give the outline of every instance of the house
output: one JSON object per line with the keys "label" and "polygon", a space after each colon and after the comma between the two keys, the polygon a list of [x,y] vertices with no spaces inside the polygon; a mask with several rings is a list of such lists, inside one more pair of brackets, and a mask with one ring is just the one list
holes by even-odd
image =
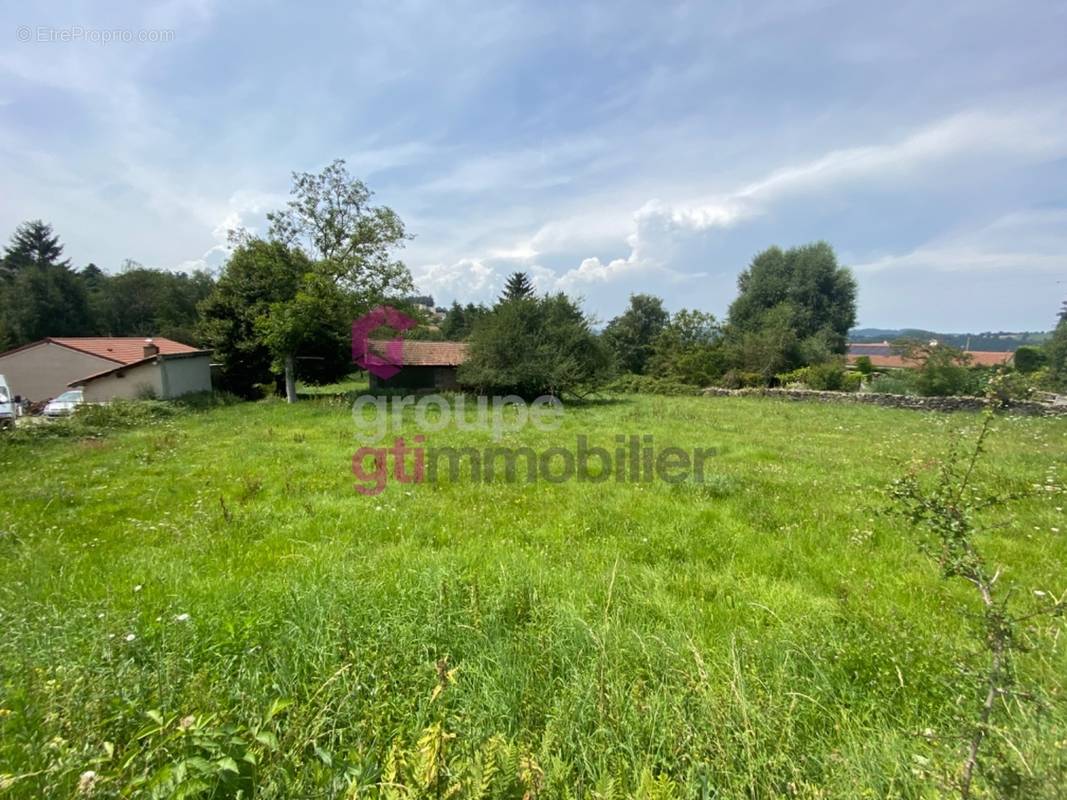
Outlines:
{"label": "house", "polygon": [[[468,347],[464,342],[403,340],[399,372],[387,379],[382,379],[370,372],[370,388],[375,389],[454,390],[459,388],[457,369],[467,359]],[[370,351],[379,354],[389,353],[386,341],[370,340]]]}
{"label": "house", "polygon": [[[860,356],[868,356],[874,369],[901,368],[918,368],[920,364],[904,357],[895,351],[894,346],[886,341],[879,343],[848,343],[847,362],[852,366]],[[1011,364],[1014,354],[1010,352],[976,351],[965,350],[964,352],[970,357],[969,365],[974,366],[994,366]]]}
{"label": "house", "polygon": [[70,387],[82,388],[86,401],[101,402],[117,398],[132,398],[151,393],[160,398],[167,399],[191,392],[210,390],[210,350],[201,350],[166,338],[116,337],[49,337],[0,354],[0,373],[5,375],[13,392],[30,401],[39,401],[56,397]]}

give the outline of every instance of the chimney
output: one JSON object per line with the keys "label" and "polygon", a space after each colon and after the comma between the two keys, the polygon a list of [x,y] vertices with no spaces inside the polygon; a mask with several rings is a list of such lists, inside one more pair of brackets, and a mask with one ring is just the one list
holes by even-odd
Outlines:
{"label": "chimney", "polygon": [[156,355],[160,352],[159,347],[155,345],[152,338],[146,338],[143,350],[144,358],[148,358],[152,356]]}

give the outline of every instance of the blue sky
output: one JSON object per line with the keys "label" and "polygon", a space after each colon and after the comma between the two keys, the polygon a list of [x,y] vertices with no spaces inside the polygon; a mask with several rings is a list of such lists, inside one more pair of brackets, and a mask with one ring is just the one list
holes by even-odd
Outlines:
{"label": "blue sky", "polygon": [[[736,274],[763,248],[826,239],[858,276],[860,325],[955,330],[1048,329],[1067,290],[1067,8],[1065,2],[930,2],[483,3],[258,3],[175,0],[161,3],[3,3],[0,18],[0,237],[25,219],[40,217],[55,225],[77,267],[91,261],[113,271],[127,258],[166,269],[216,268],[226,259],[226,229],[239,225],[262,231],[265,211],[284,205],[291,170],[317,170],[338,156],[402,217],[415,237],[403,254],[420,288],[442,302],[493,299],[509,272],[527,269],[542,289],[575,293],[602,320],[619,312],[631,292],[659,293],[671,308],[696,307],[722,315],[735,293]],[[167,42],[137,42],[140,31],[172,31]],[[114,30],[129,31],[135,41],[88,41]],[[39,41],[65,32],[82,41]]]}

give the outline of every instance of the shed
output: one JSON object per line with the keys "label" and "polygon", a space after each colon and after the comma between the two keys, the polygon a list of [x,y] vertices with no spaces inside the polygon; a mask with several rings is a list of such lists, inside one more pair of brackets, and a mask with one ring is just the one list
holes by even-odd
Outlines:
{"label": "shed", "polygon": [[115,399],[133,399],[149,395],[159,399],[171,399],[195,392],[210,391],[212,387],[211,380],[210,350],[195,350],[191,352],[165,354],[161,353],[153,354],[133,363],[120,365],[71,382],[69,386],[81,388],[85,402],[105,402]]}
{"label": "shed", "polygon": [[[460,388],[456,369],[467,360],[468,348],[465,342],[443,341],[412,341],[404,340],[402,346],[401,363],[397,364],[400,371],[386,380],[370,373],[370,389],[453,390]],[[370,351],[377,353],[387,353],[387,341],[371,340]]]}

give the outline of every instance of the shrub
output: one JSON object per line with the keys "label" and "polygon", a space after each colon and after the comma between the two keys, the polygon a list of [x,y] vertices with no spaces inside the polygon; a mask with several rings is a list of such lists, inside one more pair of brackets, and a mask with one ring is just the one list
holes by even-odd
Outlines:
{"label": "shrub", "polygon": [[857,370],[862,376],[869,377],[873,372],[873,365],[870,358],[865,355],[858,357],[855,362],[855,366]]}
{"label": "shrub", "polygon": [[612,370],[612,356],[602,338],[593,332],[588,317],[573,300],[561,293],[553,296],[520,298],[499,303],[476,324],[469,343],[469,359],[458,369],[461,384],[487,392],[510,393],[531,397],[541,394],[570,394],[580,397],[605,384]]}
{"label": "shrub", "polygon": [[1046,357],[1043,351],[1036,347],[1030,346],[1022,346],[1015,351],[1014,358],[1014,363],[1015,369],[1024,374],[1030,374],[1035,372],[1046,364]]}
{"label": "shrub", "polygon": [[842,378],[842,390],[848,392],[856,392],[860,390],[864,379],[864,375],[858,372],[845,372]]}
{"label": "shrub", "polygon": [[1013,401],[1026,400],[1031,398],[1036,388],[1031,376],[1016,371],[998,370],[991,375],[986,383],[984,394],[1002,403],[1009,403]]}

